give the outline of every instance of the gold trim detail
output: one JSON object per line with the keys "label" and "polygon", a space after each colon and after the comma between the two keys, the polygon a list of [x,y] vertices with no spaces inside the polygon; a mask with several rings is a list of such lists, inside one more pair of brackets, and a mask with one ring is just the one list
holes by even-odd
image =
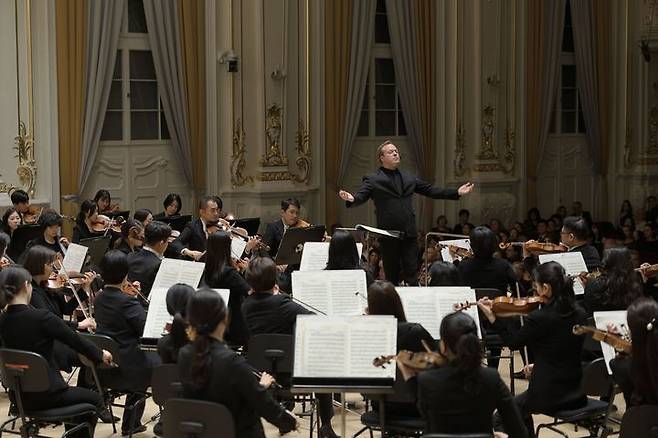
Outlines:
{"label": "gold trim detail", "polygon": [[[18,128],[18,135],[14,140],[15,144],[14,148],[17,152],[17,156],[19,163],[16,170],[20,182],[25,191],[29,194],[30,197],[34,197],[35,191],[37,168],[34,155],[34,141],[31,135],[27,134],[26,124],[20,120]],[[7,191],[17,188],[12,186]]]}
{"label": "gold trim detail", "polygon": [[498,163],[479,163],[474,166],[475,171],[480,172],[495,172],[501,170],[501,165]]}
{"label": "gold trim detail", "polygon": [[495,149],[495,141],[494,137],[495,127],[495,108],[489,104],[483,108],[483,124],[481,129],[482,135],[482,144],[477,158],[485,160],[492,159],[498,159],[498,153]]}
{"label": "gold trim detail", "polygon": [[454,175],[457,177],[461,176],[465,173],[466,169],[464,164],[465,160],[465,151],[466,147],[465,136],[465,131],[461,120],[457,121],[456,134],[456,138],[453,164],[454,166]]}
{"label": "gold trim detail", "polygon": [[302,183],[308,185],[310,179],[310,175],[312,167],[310,144],[310,137],[309,130],[305,128],[303,120],[300,118],[298,121],[298,129],[296,133],[295,140],[297,155],[295,163],[300,173],[291,173],[292,180],[298,183]]}
{"label": "gold trim detail", "polygon": [[267,108],[266,115],[266,127],[265,131],[267,139],[267,149],[266,153],[262,155],[260,162],[262,166],[288,166],[288,158],[281,150],[280,142],[282,127],[282,107],[275,103],[273,103]]}
{"label": "gold trim detail", "polygon": [[510,128],[510,122],[508,118],[506,124],[506,129],[504,134],[505,138],[505,150],[501,159],[500,166],[504,173],[509,174],[513,174],[515,169],[516,150],[515,141],[515,134],[514,130]]}
{"label": "gold trim detail", "polygon": [[233,149],[231,159],[231,182],[233,189],[248,184],[253,185],[255,179],[251,176],[245,176],[244,172],[246,165],[245,155],[246,151],[246,144],[245,142],[246,134],[239,117],[236,122],[236,126],[233,135]]}
{"label": "gold trim detail", "polygon": [[290,181],[293,177],[290,172],[286,170],[287,171],[264,171],[260,173],[260,180],[265,182],[272,181]]}

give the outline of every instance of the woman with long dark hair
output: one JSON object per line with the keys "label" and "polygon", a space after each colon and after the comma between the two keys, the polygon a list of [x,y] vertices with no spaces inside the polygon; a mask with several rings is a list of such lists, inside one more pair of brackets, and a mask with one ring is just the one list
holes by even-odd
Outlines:
{"label": "woman with long dark hair", "polygon": [[496,370],[482,366],[483,351],[481,343],[478,337],[476,323],[467,313],[456,312],[445,316],[441,322],[439,353],[447,359],[447,364],[441,367],[418,373],[398,362],[401,373],[410,386],[412,393],[417,394],[418,407],[426,421],[425,433],[493,433],[493,412],[497,409],[502,419],[504,428],[511,438],[525,438],[527,434],[517,407],[508,389]]}
{"label": "woman with long dark hair", "polygon": [[119,250],[128,255],[137,252],[144,244],[144,233],[145,225],[137,219],[129,219],[121,224],[121,236],[114,245],[114,248]]}
{"label": "woman with long dark hair", "polygon": [[524,325],[513,331],[492,312],[492,300],[485,298],[478,301],[478,307],[500,335],[506,345],[515,350],[520,350],[526,345],[534,357],[534,363],[526,367],[530,375],[528,390],[514,398],[524,418],[528,432],[532,433],[534,429],[531,413],[547,413],[568,409],[578,409],[586,404],[587,400],[581,389],[582,369],[581,358],[583,338],[573,334],[572,330],[573,326],[583,324],[587,315],[576,303],[573,288],[573,279],[567,276],[562,266],[555,262],[547,262],[536,267],[533,273],[534,288],[539,296],[543,297],[546,303],[526,317]]}
{"label": "woman with long dark hair", "polygon": [[182,201],[180,195],[174,193],[170,193],[164,198],[163,204],[164,210],[153,217],[154,220],[159,220],[171,218],[175,217],[180,215],[180,211],[182,206]]}
{"label": "woman with long dark hair", "polygon": [[224,334],[228,325],[228,311],[221,296],[214,291],[203,288],[190,296],[187,306],[187,316],[193,341],[180,350],[178,362],[183,384],[184,397],[215,402],[225,405],[233,416],[236,435],[242,438],[265,438],[260,417],[275,425],[283,434],[297,428],[296,419],[272,399],[266,388],[273,382],[270,376],[263,372],[259,381],[253,370],[244,357],[233,352],[224,341]]}
{"label": "woman with long dark hair", "polygon": [[92,200],[86,200],[81,203],[80,209],[75,222],[72,241],[75,243],[79,243],[81,239],[92,238],[101,234],[93,231],[93,224],[97,222],[98,218],[98,208],[96,203]]}
{"label": "woman with long dark hair", "polygon": [[194,288],[186,284],[178,283],[168,289],[166,299],[167,312],[174,318],[169,333],[159,339],[157,346],[158,352],[163,363],[177,363],[179,350],[189,342],[186,334],[187,320],[187,304],[191,295],[195,292]]}
{"label": "woman with long dark hair", "polygon": [[[21,223],[21,217],[19,212],[15,208],[11,207],[4,212],[2,219],[2,230],[12,239],[14,231],[18,228]],[[17,262],[22,253],[17,252],[10,244],[7,249],[7,255],[13,260]]]}
{"label": "woman with long dark hair", "polygon": [[230,289],[229,308],[230,323],[226,335],[227,342],[232,345],[246,345],[248,338],[248,331],[241,308],[243,302],[250,290],[250,286],[231,264],[231,237],[227,232],[219,231],[209,235],[207,241],[206,260],[202,283],[211,288]]}
{"label": "woman with long dark hair", "polygon": [[358,253],[356,242],[352,234],[344,230],[336,230],[333,234],[329,244],[329,255],[326,270],[350,270],[363,269],[366,273],[366,277],[367,287],[373,283],[374,279],[370,271],[362,266]]}

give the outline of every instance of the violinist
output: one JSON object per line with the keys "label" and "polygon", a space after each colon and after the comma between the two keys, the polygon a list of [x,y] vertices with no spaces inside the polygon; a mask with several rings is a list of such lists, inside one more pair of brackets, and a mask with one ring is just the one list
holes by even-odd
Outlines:
{"label": "violinist", "polygon": [[284,234],[289,228],[298,226],[300,219],[300,211],[301,205],[298,199],[294,198],[289,198],[281,201],[280,219],[268,224],[263,238],[264,242],[270,247],[269,254],[273,259],[276,258],[277,253]]}
{"label": "violinist", "polygon": [[[54,343],[58,342],[85,356],[95,363],[112,363],[112,355],[108,352],[100,349],[68,328],[61,319],[43,309],[36,309],[30,306],[32,287],[31,283],[32,279],[28,271],[21,267],[11,266],[0,271],[0,306],[7,306],[7,310],[0,317],[0,335],[3,347],[30,351],[42,355],[48,364],[49,389],[44,392],[28,392],[22,394],[22,400],[27,410],[31,411],[61,408],[86,402],[96,407],[97,413],[76,417],[77,421],[90,423],[93,430],[97,420],[97,416],[103,409],[103,398],[96,392],[78,387],[69,387],[55,366],[53,357]],[[90,436],[86,429],[82,429],[76,433],[68,436],[83,437]],[[10,390],[10,397],[13,399],[14,395]],[[73,426],[67,425],[67,429]]]}
{"label": "violinist", "polygon": [[28,218],[24,217],[27,215],[30,209],[29,200],[29,196],[27,192],[21,189],[17,189],[11,193],[10,198],[14,208],[18,213],[20,217],[20,224],[30,223],[26,219]]}
{"label": "violinist", "polygon": [[[8,235],[12,239],[14,231],[18,228],[21,223],[21,216],[15,208],[11,207],[5,211],[2,217],[2,231]],[[17,261],[21,254],[17,251],[10,245],[7,250],[7,254],[10,258]]]}
{"label": "violinist", "polygon": [[564,219],[562,229],[560,233],[560,237],[561,243],[567,247],[569,252],[581,252],[589,273],[601,267],[601,261],[599,253],[594,246],[588,243],[588,238],[590,233],[590,229],[587,221],[582,217],[577,217],[571,216]]}
{"label": "violinist", "polygon": [[143,225],[145,227],[154,220],[153,214],[152,214],[151,210],[147,209],[140,209],[136,210],[133,216],[134,219],[140,221]]}
{"label": "violinist", "polygon": [[101,220],[99,217],[97,204],[91,200],[84,200],[81,205],[79,213],[76,218],[76,222],[74,226],[73,239],[73,243],[78,243],[83,239],[96,237],[102,234],[94,230],[94,224],[98,224]]}
{"label": "violinist", "polygon": [[124,409],[123,418],[121,427],[123,435],[133,434],[145,431],[147,427],[140,424],[145,405],[141,395],[150,385],[151,380],[152,368],[160,363],[159,358],[156,353],[142,351],[139,346],[140,339],[143,333],[146,320],[146,313],[138,298],[124,292],[123,288],[127,285],[128,260],[125,254],[117,250],[111,250],[105,254],[101,262],[100,267],[105,286],[98,294],[95,301],[97,328],[97,333],[111,337],[119,344],[120,367],[112,371],[117,373],[117,378],[121,380],[123,387],[133,391],[126,397],[126,406],[133,406],[134,422],[130,425],[131,409]]}
{"label": "violinist", "polygon": [[478,307],[500,335],[505,343],[513,349],[521,349],[526,345],[534,357],[534,364],[526,365],[526,375],[529,375],[529,385],[527,391],[515,397],[515,401],[520,410],[529,433],[534,433],[532,414],[554,412],[560,410],[577,409],[587,404],[587,399],[581,389],[582,369],[581,358],[583,339],[573,334],[572,329],[574,325],[582,325],[586,318],[585,312],[576,304],[573,288],[573,279],[566,275],[563,267],[555,262],[548,262],[538,266],[533,273],[534,287],[538,294],[547,303],[532,312],[525,318],[525,324],[516,330],[510,330],[494,313],[492,308],[493,302],[485,297],[478,302]]}
{"label": "violinist", "polygon": [[6,256],[6,251],[10,243],[10,239],[8,235],[0,230],[0,270],[5,267],[14,264],[12,260]]}
{"label": "violinist", "polygon": [[349,232],[345,230],[336,230],[333,234],[329,243],[328,258],[326,270],[356,270],[361,269],[365,271],[366,275],[366,283],[368,287],[374,282],[374,278],[369,270],[363,266],[359,258],[356,242],[353,235]]}
{"label": "violinist", "polygon": [[220,198],[215,196],[207,195],[200,199],[198,208],[199,214],[199,218],[187,224],[181,233],[172,243],[172,247],[176,253],[183,257],[197,261],[201,259],[207,246],[208,231],[208,227],[217,224],[222,210],[222,202]]}
{"label": "violinist", "polygon": [[493,414],[496,409],[502,418],[503,427],[510,438],[524,438],[528,436],[517,407],[507,387],[496,370],[481,366],[482,354],[482,347],[477,335],[477,328],[475,322],[469,315],[462,312],[455,312],[443,318],[440,328],[440,353],[448,359],[447,365],[418,373],[398,361],[398,366],[412,393],[417,396],[417,405],[426,422],[425,433],[442,433],[446,434],[465,433],[491,434],[493,429]]}
{"label": "violinist", "polygon": [[129,265],[128,278],[130,282],[138,281],[141,286],[141,291],[143,295],[148,296],[150,292],[165,252],[169,244],[169,237],[171,233],[171,228],[166,224],[158,221],[154,221],[147,226],[143,232],[144,238],[144,244],[139,250],[128,255],[128,261]]}
{"label": "violinist", "polygon": [[430,266],[429,273],[429,286],[460,286],[460,279],[458,270],[454,263],[440,261],[436,261]]}
{"label": "violinist", "polygon": [[62,217],[55,210],[49,209],[43,212],[39,218],[38,222],[43,228],[43,235],[27,243],[26,250],[36,245],[39,245],[48,248],[56,253],[62,259],[69,244],[69,242],[67,238],[61,236]]}
{"label": "violinist", "polygon": [[170,193],[164,198],[163,204],[164,210],[153,217],[154,221],[155,220],[167,219],[176,217],[180,215],[180,211],[182,207],[182,201],[180,195],[174,193]]}
{"label": "violinist", "polygon": [[100,189],[96,193],[93,200],[97,207],[98,214],[105,214],[112,213],[119,210],[119,204],[111,204],[111,196],[108,190]]}
{"label": "violinist", "polygon": [[117,249],[123,252],[127,255],[137,252],[144,244],[144,226],[139,220],[133,219],[128,219],[121,224],[121,237],[115,242],[114,249]]}

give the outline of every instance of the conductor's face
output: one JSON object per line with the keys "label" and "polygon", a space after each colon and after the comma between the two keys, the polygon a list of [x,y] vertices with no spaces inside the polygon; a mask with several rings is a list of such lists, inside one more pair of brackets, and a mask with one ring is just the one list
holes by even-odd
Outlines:
{"label": "conductor's face", "polygon": [[393,144],[387,144],[382,148],[381,153],[379,157],[382,167],[389,169],[395,169],[399,166],[400,160],[400,156],[397,147]]}

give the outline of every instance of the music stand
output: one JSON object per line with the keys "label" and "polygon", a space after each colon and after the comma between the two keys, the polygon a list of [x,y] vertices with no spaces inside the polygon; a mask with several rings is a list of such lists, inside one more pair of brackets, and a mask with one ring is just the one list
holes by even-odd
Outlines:
{"label": "music stand", "polygon": [[253,218],[246,218],[238,219],[232,224],[234,227],[238,227],[246,229],[249,236],[253,236],[257,234],[260,226],[261,221],[259,217],[255,217]]}
{"label": "music stand", "polygon": [[15,262],[25,250],[28,242],[39,237],[43,234],[43,227],[38,224],[24,224],[18,226],[16,230],[12,234],[9,247],[7,249],[7,253]]}
{"label": "music stand", "polygon": [[129,217],[130,213],[130,210],[126,210],[122,211],[116,211],[112,212],[104,213],[103,214],[111,219],[115,219],[120,216],[125,220],[127,220],[131,217]]}
{"label": "music stand", "polygon": [[181,232],[184,228],[192,219],[192,215],[180,215],[173,217],[160,219],[159,221],[166,223],[174,230]]}
{"label": "music stand", "polygon": [[322,225],[300,228],[289,228],[284,234],[278,249],[275,263],[278,265],[293,265],[300,264],[303,247],[305,242],[321,242],[324,238],[326,227]]}
{"label": "music stand", "polygon": [[80,240],[79,244],[88,248],[87,255],[87,262],[91,262],[94,266],[100,266],[101,261],[104,255],[107,251],[109,247],[111,239],[111,236],[102,236],[100,237],[95,237],[83,239]]}
{"label": "music stand", "polygon": [[364,243],[365,241],[365,231],[362,229],[353,228],[341,227],[337,227],[336,231],[340,230],[349,232],[353,237],[357,243]]}

